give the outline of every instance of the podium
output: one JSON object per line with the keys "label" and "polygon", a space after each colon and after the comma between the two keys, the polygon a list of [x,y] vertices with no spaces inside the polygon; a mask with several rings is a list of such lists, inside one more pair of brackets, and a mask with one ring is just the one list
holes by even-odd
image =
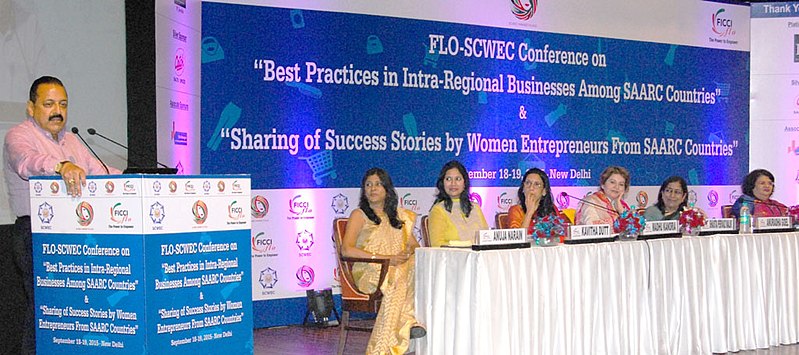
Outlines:
{"label": "podium", "polygon": [[36,346],[38,354],[203,354],[208,353],[253,354],[250,240],[250,175],[217,175],[187,176],[163,175],[111,175],[88,177],[81,198],[68,197],[63,180],[53,177],[32,177],[30,183],[35,309]]}

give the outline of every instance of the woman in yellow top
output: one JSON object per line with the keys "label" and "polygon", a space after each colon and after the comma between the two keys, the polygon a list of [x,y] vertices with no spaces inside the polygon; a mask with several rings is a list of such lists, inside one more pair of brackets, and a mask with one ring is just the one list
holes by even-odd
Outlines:
{"label": "woman in yellow top", "polygon": [[436,184],[437,190],[436,201],[431,209],[429,219],[431,246],[438,247],[445,245],[454,240],[473,241],[478,230],[489,228],[479,205],[471,202],[469,198],[469,191],[470,185],[468,175],[464,166],[459,161],[451,161],[443,165]]}
{"label": "woman in yellow top", "polygon": [[[390,259],[390,266],[381,290],[383,297],[367,347],[366,354],[404,354],[409,346],[409,339],[424,336],[426,332],[423,327],[416,324],[414,302],[414,250],[420,246],[413,235],[413,225],[416,217],[415,213],[398,207],[398,197],[390,177],[382,168],[372,168],[367,171],[362,181],[359,208],[353,211],[348,221],[342,245],[342,255],[349,257]],[[380,273],[380,265],[369,263],[355,263],[352,268],[352,275],[357,288],[363,293],[372,293],[376,291]]]}

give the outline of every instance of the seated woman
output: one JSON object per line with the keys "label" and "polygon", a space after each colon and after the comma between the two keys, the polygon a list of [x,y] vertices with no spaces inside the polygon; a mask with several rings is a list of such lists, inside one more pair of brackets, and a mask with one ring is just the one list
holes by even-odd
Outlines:
{"label": "seated woman", "polygon": [[622,200],[623,195],[628,191],[630,182],[630,177],[629,173],[625,168],[617,166],[610,166],[603,171],[600,176],[600,189],[585,198],[585,202],[581,202],[576,215],[576,224],[580,225],[601,224],[613,224],[622,212],[630,209],[628,205]]}
{"label": "seated woman", "polygon": [[681,177],[677,176],[673,176],[666,179],[662,184],[659,191],[657,204],[646,208],[644,215],[645,221],[679,220],[680,215],[687,203],[687,182]]}
{"label": "seated woman", "polygon": [[[385,171],[379,168],[373,168],[368,170],[362,180],[359,207],[351,213],[342,242],[342,253],[345,257],[376,258],[390,259],[390,267],[382,288],[383,298],[367,348],[366,354],[403,354],[410,344],[409,339],[425,335],[424,329],[416,325],[414,314],[414,250],[420,246],[413,235],[413,226],[415,219],[415,213],[398,207],[398,197],[390,177]],[[373,293],[376,289],[380,273],[380,265],[369,263],[355,263],[352,268],[352,273],[356,286],[361,292]]]}
{"label": "seated woman", "polygon": [[[537,168],[528,169],[523,177],[522,184],[518,189],[517,194],[520,204],[511,206],[508,211],[509,228],[522,228],[526,230],[528,235],[533,233],[533,229],[538,219],[550,216],[554,218],[560,215],[553,201],[549,179],[545,172]],[[568,221],[567,217],[563,216],[564,220]]]}
{"label": "seated woman", "polygon": [[736,200],[732,207],[732,215],[739,218],[741,206],[745,203],[749,206],[750,212],[754,217],[772,217],[787,216],[788,208],[780,202],[770,199],[774,191],[775,180],[773,174],[764,169],[758,169],[749,173],[744,179],[741,185],[743,195]]}
{"label": "seated woman", "polygon": [[437,194],[434,204],[430,211],[429,222],[431,246],[436,247],[449,244],[452,240],[472,241],[477,231],[489,228],[479,205],[472,203],[469,198],[469,191],[470,185],[468,175],[464,166],[459,161],[451,161],[443,165],[436,184]]}

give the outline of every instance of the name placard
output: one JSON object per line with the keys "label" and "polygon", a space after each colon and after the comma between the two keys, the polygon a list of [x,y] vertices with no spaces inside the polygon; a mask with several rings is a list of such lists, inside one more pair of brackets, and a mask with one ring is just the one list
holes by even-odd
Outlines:
{"label": "name placard", "polygon": [[647,221],[642,232],[642,235],[652,236],[653,235],[661,235],[679,233],[679,226],[678,221],[674,220],[665,220],[663,221]]}
{"label": "name placard", "polygon": [[527,242],[525,230],[521,228],[515,229],[503,229],[481,230],[477,232],[477,239],[474,245],[492,245],[515,244],[523,243]]}
{"label": "name placard", "polygon": [[566,240],[583,240],[602,239],[611,238],[612,229],[609,224],[597,224],[595,225],[574,225],[569,227],[569,232]]}
{"label": "name placard", "polygon": [[717,232],[729,232],[737,230],[737,222],[735,218],[715,218],[711,219],[706,219],[705,224],[702,228],[702,233]]}
{"label": "name placard", "polygon": [[781,230],[790,229],[793,227],[792,222],[792,218],[788,216],[784,217],[759,217],[755,219],[754,229],[759,231],[766,230]]}

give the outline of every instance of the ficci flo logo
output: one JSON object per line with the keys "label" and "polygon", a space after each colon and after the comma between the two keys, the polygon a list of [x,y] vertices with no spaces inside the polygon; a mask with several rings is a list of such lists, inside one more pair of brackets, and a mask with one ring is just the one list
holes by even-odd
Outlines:
{"label": "ficci flo logo", "polygon": [[88,202],[84,201],[77,205],[76,210],[77,219],[79,224],[84,227],[88,226],[92,223],[94,214],[92,206]]}
{"label": "ficci flo logo", "polygon": [[537,6],[538,0],[511,0],[512,8],[511,7],[512,12],[517,19],[525,21],[531,19],[537,11]]}
{"label": "ficci flo logo", "polygon": [[737,34],[733,28],[733,24],[732,19],[726,17],[724,14],[727,10],[721,8],[711,16],[712,24],[712,31],[720,37],[731,36]]}
{"label": "ficci flo logo", "polygon": [[192,211],[194,218],[195,224],[204,224],[208,216],[207,205],[203,201],[199,200],[193,204]]}

